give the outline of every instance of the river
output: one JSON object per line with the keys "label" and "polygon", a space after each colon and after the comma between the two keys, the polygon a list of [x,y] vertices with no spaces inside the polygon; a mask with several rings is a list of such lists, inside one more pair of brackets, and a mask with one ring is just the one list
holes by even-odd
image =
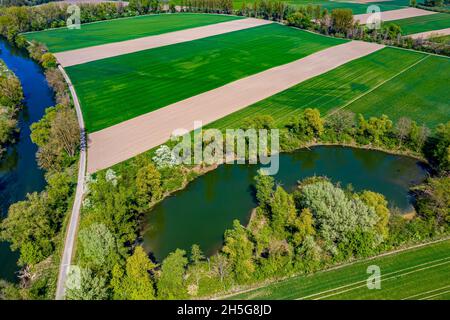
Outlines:
{"label": "river", "polygon": [[[248,222],[251,211],[256,205],[252,178],[257,174],[258,165],[223,165],[218,168],[198,178],[182,190],[158,204],[146,217],[143,236],[145,248],[160,262],[168,253],[178,248],[189,250],[192,244],[199,244],[207,255],[211,255],[222,246],[224,231],[232,226],[232,220],[239,219],[243,225]],[[280,155],[280,169],[274,180],[291,192],[299,180],[313,175],[329,177],[333,182],[338,182],[344,187],[351,184],[355,191],[370,190],[383,194],[388,201],[390,207],[395,207],[404,212],[412,210],[412,200],[409,194],[409,187],[420,182],[427,176],[427,170],[423,163],[408,157],[393,155],[378,151],[335,146],[321,146]]]}
{"label": "river", "polygon": [[[10,148],[7,155],[0,163],[0,212],[2,219],[6,216],[8,208],[12,203],[25,199],[27,193],[42,190],[45,186],[44,172],[37,165],[35,155],[37,148],[30,140],[30,124],[40,120],[44,114],[46,108],[55,104],[52,90],[48,86],[42,68],[27,55],[26,51],[11,47],[4,39],[0,39],[0,57],[19,79],[22,85],[25,97],[23,110],[20,114],[19,124],[20,134],[18,143]],[[9,245],[3,241],[0,245],[0,278],[12,281],[18,280],[15,273],[18,269],[16,262],[18,258],[18,252],[10,252]]]}

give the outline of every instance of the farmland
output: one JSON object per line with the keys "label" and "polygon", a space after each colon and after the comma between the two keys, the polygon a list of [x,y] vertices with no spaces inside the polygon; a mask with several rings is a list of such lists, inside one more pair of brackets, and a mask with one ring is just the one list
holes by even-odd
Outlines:
{"label": "farmland", "polygon": [[[233,296],[232,299],[415,299],[449,299],[450,282],[448,277],[450,270],[450,240],[441,242],[353,264],[344,267],[307,276],[296,277],[257,289]],[[368,290],[366,283],[368,276],[366,270],[369,265],[375,265],[380,267],[381,275],[381,290]]]}
{"label": "farmland", "polygon": [[28,41],[34,40],[45,43],[51,52],[58,52],[105,44],[120,41],[124,41],[137,38],[161,34],[196,27],[239,19],[241,17],[209,14],[190,14],[186,13],[173,15],[169,14],[151,15],[117,19],[106,21],[85,24],[79,29],[73,29],[61,28],[24,34]]}
{"label": "farmland", "polygon": [[450,26],[450,14],[444,13],[437,13],[439,14],[434,14],[404,19],[391,21],[391,22],[396,24],[400,26],[402,30],[402,34],[405,35],[417,33],[442,29],[449,28]]}
{"label": "farmland", "polygon": [[356,113],[361,113],[367,116],[379,116],[384,113],[394,120],[406,115],[419,123],[432,127],[450,118],[450,111],[448,107],[450,96],[447,87],[450,71],[450,59],[426,55],[421,53],[391,48],[386,48],[359,59],[352,61],[342,66],[299,84],[293,87],[215,122],[209,127],[222,128],[228,128],[239,127],[241,120],[256,114],[265,114],[273,116],[276,124],[280,125],[284,123],[292,116],[298,114],[305,108],[317,108],[324,114],[333,109],[345,107]]}
{"label": "farmland", "polygon": [[[344,8],[351,9],[354,14],[362,14],[367,13],[367,9],[370,5],[374,4],[380,7],[381,11],[393,10],[408,7],[409,3],[409,0],[402,0],[384,1],[365,4],[363,3],[348,2],[342,1],[328,1],[296,0],[289,0],[283,2],[293,6],[305,6],[309,4],[315,5],[319,5],[323,8],[330,10],[338,8]],[[244,1],[242,0],[233,1],[235,10],[242,7],[243,2],[249,5],[254,2],[251,0]]]}
{"label": "farmland", "polygon": [[330,38],[275,24],[268,25],[180,44],[143,51],[66,68],[74,84],[81,102],[84,117],[88,131],[93,132],[157,109],[261,71],[299,59],[317,51],[345,42],[345,40]]}

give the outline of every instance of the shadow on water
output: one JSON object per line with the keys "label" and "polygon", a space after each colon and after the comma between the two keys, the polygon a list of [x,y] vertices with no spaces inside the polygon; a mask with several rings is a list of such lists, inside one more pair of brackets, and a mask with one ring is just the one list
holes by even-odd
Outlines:
{"label": "shadow on water", "polygon": [[[0,39],[0,57],[19,79],[22,85],[25,98],[24,102],[25,108],[21,111],[19,121],[20,132],[17,143],[8,150],[8,154],[0,161],[0,215],[3,219],[7,215],[8,207],[13,203],[25,199],[27,193],[42,190],[45,185],[44,172],[38,168],[35,156],[37,148],[30,139],[30,125],[41,119],[46,108],[54,105],[53,91],[48,87],[42,68],[30,59],[25,51],[10,46],[4,39]],[[8,244],[3,242],[0,246],[0,278],[12,281],[16,280],[15,273],[18,269],[16,262],[19,255],[15,252],[11,252]]]}
{"label": "shadow on water", "polygon": [[[145,248],[160,262],[168,253],[178,248],[189,250],[192,244],[199,244],[207,255],[213,254],[222,246],[224,231],[232,226],[232,220],[239,219],[243,225],[248,222],[252,210],[256,205],[253,179],[257,172],[258,165],[223,165],[215,170],[196,179],[185,188],[158,204],[146,217],[143,236]],[[393,155],[377,151],[333,146],[321,146],[280,155],[280,169],[274,179],[289,191],[294,190],[299,180],[311,176],[325,176],[344,187],[351,184],[355,191],[370,190],[383,194],[391,206],[396,207],[405,212],[412,209],[411,199],[409,195],[409,187],[420,182],[427,176],[427,168],[420,162],[411,158]]]}

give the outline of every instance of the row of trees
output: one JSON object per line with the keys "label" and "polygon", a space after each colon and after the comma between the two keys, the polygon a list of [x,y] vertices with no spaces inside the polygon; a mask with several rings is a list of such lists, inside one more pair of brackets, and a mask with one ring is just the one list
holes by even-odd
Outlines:
{"label": "row of trees", "polygon": [[18,111],[20,110],[23,98],[23,92],[21,84],[19,80],[7,67],[4,62],[0,58],[0,160],[6,150],[7,145],[13,142],[18,131],[17,122]]}
{"label": "row of trees", "polygon": [[[307,109],[282,125],[282,150],[290,150],[312,143],[329,142],[361,144],[421,154],[428,144],[436,162],[441,168],[442,175],[431,179],[416,189],[418,216],[411,221],[389,211],[387,202],[382,195],[369,191],[355,193],[350,189],[343,189],[324,178],[310,178],[302,182],[294,193],[289,194],[269,176],[258,176],[254,179],[258,205],[247,228],[235,220],[233,229],[226,231],[222,251],[210,257],[205,257],[198,246],[194,245],[189,253],[178,249],[159,264],[148,257],[137,243],[140,217],[166,196],[182,187],[197,175],[189,168],[173,164],[165,166],[159,160],[163,156],[160,151],[153,159],[144,155],[132,160],[124,168],[110,169],[87,180],[87,196],[83,204],[83,211],[77,248],[77,264],[81,269],[79,276],[85,285],[69,288],[67,297],[75,299],[176,299],[203,296],[224,291],[235,286],[288,275],[314,271],[331,264],[356,257],[365,257],[408,242],[422,240],[448,231],[448,213],[449,199],[446,190],[450,181],[446,172],[449,168],[445,160],[448,156],[450,125],[441,125],[434,134],[407,118],[401,118],[395,123],[385,116],[366,119],[344,110],[337,111],[324,119],[316,109]],[[274,120],[269,116],[263,115],[241,120],[243,128],[274,128]]]}
{"label": "row of trees", "polygon": [[[22,37],[18,37],[19,33],[32,31],[36,31],[50,28],[65,27],[67,20],[71,14],[67,12],[69,4],[56,2],[32,7],[26,6],[0,7],[0,34],[6,38],[12,43],[23,45],[25,42]],[[77,4],[80,8],[80,22],[84,23],[110,19],[133,16],[153,12],[160,12],[162,2],[158,0],[131,0],[128,6],[124,6],[122,2],[108,2],[93,4],[85,3]]]}

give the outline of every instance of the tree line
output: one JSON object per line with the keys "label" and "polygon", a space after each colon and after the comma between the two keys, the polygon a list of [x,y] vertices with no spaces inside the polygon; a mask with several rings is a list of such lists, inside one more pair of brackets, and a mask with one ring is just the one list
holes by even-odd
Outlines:
{"label": "tree line", "polygon": [[1,160],[6,151],[9,144],[14,143],[16,137],[19,130],[17,126],[18,121],[17,119],[18,113],[22,106],[22,101],[24,97],[22,87],[20,82],[13,72],[9,70],[5,63],[0,58],[0,158]]}

